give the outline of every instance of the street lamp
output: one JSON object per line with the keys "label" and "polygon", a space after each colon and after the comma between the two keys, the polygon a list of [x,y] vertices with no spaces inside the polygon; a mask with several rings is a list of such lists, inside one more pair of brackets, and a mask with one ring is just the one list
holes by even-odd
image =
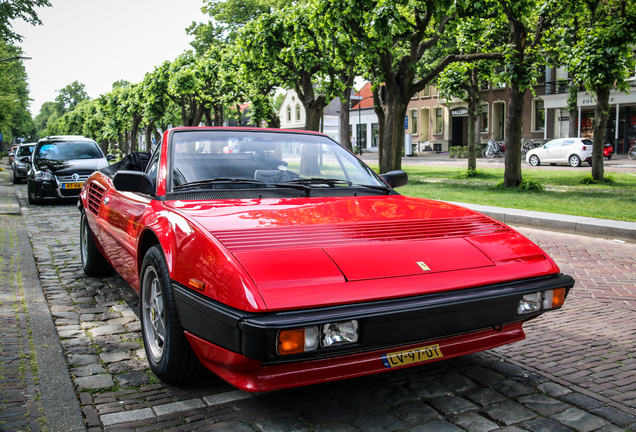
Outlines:
{"label": "street lamp", "polygon": [[1,62],[12,60],[28,60],[32,59],[31,57],[19,56],[12,56],[14,57],[3,58],[5,59],[0,59],[0,63]]}

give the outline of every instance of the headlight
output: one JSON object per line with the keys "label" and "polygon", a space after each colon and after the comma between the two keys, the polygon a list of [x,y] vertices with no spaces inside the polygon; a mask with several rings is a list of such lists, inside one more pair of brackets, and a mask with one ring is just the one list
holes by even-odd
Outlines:
{"label": "headlight", "polygon": [[328,323],[318,326],[311,326],[295,329],[279,331],[277,339],[277,352],[281,355],[295,354],[317,350],[317,349],[354,343],[358,341],[358,322],[354,320],[338,323]]}
{"label": "headlight", "polygon": [[53,176],[51,173],[43,171],[35,171],[35,173],[34,175],[36,179],[48,181],[49,180],[53,180]]}
{"label": "headlight", "polygon": [[535,312],[543,309],[544,310],[556,308],[562,306],[564,303],[566,290],[563,288],[559,288],[552,290],[541,291],[534,293],[524,295],[520,301],[518,306],[517,313],[519,315]]}
{"label": "headlight", "polygon": [[335,346],[344,344],[357,342],[358,338],[358,324],[356,320],[339,323],[330,323],[323,326],[322,329],[321,346],[324,347]]}

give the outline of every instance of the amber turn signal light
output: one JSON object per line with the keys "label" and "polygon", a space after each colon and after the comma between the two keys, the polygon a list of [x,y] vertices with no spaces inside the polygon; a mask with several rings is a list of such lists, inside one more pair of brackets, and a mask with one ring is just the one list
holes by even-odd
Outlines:
{"label": "amber turn signal light", "polygon": [[278,335],[278,354],[283,355],[295,354],[304,352],[305,337],[305,333],[304,329],[293,329],[291,330],[281,330]]}
{"label": "amber turn signal light", "polygon": [[565,294],[566,292],[565,288],[559,288],[554,290],[553,289],[553,294],[552,307],[554,308],[559,307],[563,305],[565,300]]}
{"label": "amber turn signal light", "polygon": [[190,279],[189,281],[189,285],[193,288],[200,291],[204,291],[205,285],[205,283],[200,281],[196,279]]}

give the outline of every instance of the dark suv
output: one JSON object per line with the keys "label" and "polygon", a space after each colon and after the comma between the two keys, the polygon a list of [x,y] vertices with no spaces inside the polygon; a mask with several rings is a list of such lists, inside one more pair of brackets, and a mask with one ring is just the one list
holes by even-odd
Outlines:
{"label": "dark suv", "polygon": [[33,151],[30,170],[27,177],[28,187],[28,200],[31,205],[37,203],[44,199],[56,199],[77,197],[84,183],[91,173],[107,166],[114,156],[110,155],[106,157],[95,141],[82,136],[49,136],[38,141]]}

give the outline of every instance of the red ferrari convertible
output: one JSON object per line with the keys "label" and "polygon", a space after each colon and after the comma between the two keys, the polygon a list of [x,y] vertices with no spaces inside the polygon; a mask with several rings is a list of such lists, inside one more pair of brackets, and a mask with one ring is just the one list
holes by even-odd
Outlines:
{"label": "red ferrari convertible", "polygon": [[350,152],[320,133],[263,129],[227,128],[177,128],[169,130],[148,160],[135,152],[120,163],[93,173],[80,193],[82,265],[87,276],[107,275],[114,268],[139,294],[143,337],[150,367],[159,379],[172,383],[191,377],[202,365],[233,385],[247,391],[260,392],[382,372],[473,353],[524,339],[523,322],[562,306],[573,283],[541,249],[508,226],[476,212],[447,203],[403,196],[393,190],[408,180],[403,170],[378,175]]}

